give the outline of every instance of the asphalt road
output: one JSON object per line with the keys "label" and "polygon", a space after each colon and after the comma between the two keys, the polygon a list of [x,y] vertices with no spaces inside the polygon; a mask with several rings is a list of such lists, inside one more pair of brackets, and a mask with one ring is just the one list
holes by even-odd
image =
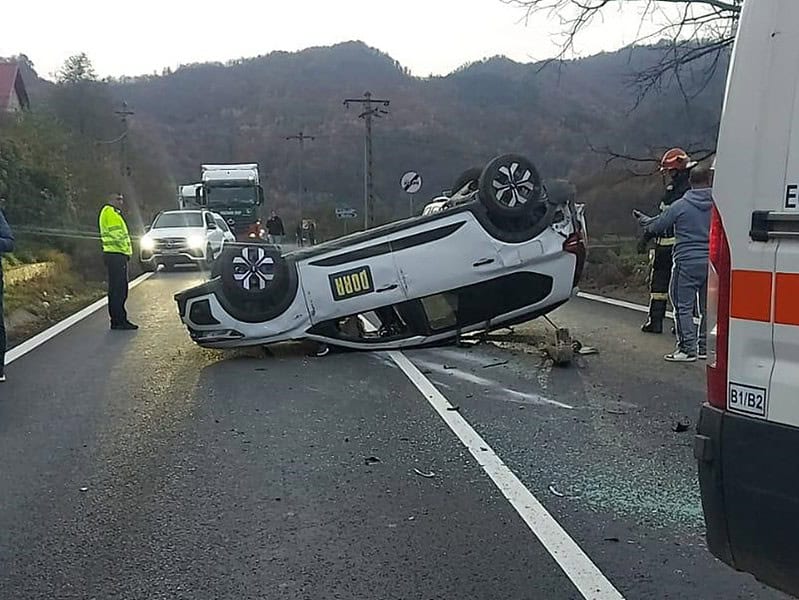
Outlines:
{"label": "asphalt road", "polygon": [[[410,380],[387,355],[348,353],[310,360],[301,345],[225,353],[200,349],[190,342],[177,317],[171,294],[198,279],[194,273],[157,274],[132,292],[128,311],[143,328],[135,333],[109,331],[102,310],[9,366],[9,381],[0,391],[0,599],[7,599],[452,599],[578,599],[581,594],[480,466]],[[641,337],[637,313],[576,299],[553,316],[599,352],[566,369],[552,368],[530,344],[531,337],[547,333],[539,324],[493,335],[490,343],[470,348],[445,348],[405,353],[543,504],[625,598],[770,599],[784,598],[716,562],[705,549],[690,434],[671,431],[675,420],[695,420],[703,386],[701,366],[665,365],[659,357],[670,349],[668,340]]]}

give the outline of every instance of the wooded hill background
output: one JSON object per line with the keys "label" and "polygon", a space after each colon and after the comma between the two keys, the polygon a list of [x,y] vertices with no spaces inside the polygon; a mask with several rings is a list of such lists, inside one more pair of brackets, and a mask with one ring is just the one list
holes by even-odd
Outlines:
{"label": "wooded hill background", "polygon": [[[727,65],[721,65],[708,80],[705,71],[710,65],[697,64],[680,82],[666,79],[662,88],[641,98],[632,83],[633,74],[658,61],[666,46],[636,47],[558,64],[520,64],[500,56],[465,66],[444,77],[416,78],[389,56],[358,41],[292,53],[282,52],[227,63],[197,64],[151,76],[97,81],[87,57],[71,57],[55,83],[40,78],[24,55],[19,57],[32,102],[32,112],[22,118],[6,117],[0,121],[0,196],[8,198],[8,216],[19,223],[58,222],[69,228],[93,227],[97,209],[108,191],[122,190],[135,201],[136,224],[145,224],[156,210],[175,206],[174,185],[198,180],[202,162],[259,162],[264,180],[268,209],[276,208],[290,227],[297,214],[299,146],[284,139],[301,131],[317,138],[306,143],[304,176],[307,214],[318,219],[323,237],[342,232],[334,217],[335,207],[363,208],[363,124],[356,108],[345,109],[342,100],[371,91],[375,97],[391,99],[390,114],[374,123],[374,170],[379,222],[407,216],[408,202],[399,187],[399,178],[406,169],[421,172],[425,184],[416,201],[417,208],[450,186],[460,172],[503,152],[519,152],[532,158],[545,178],[567,177],[577,184],[580,201],[586,201],[591,232],[630,235],[636,230],[629,211],[635,206],[653,212],[663,185],[660,176],[632,177],[629,169],[653,173],[654,163],[608,162],[606,149],[636,157],[657,157],[664,148],[676,145],[703,150],[715,147]],[[112,143],[123,131],[116,111],[124,99],[136,114],[130,119],[130,176],[122,177],[118,143]]]}

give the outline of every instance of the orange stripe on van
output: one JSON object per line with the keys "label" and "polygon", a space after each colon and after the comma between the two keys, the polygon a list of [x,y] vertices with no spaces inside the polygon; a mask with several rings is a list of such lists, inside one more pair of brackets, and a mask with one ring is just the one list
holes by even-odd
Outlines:
{"label": "orange stripe on van", "polygon": [[799,325],[799,274],[778,273],[776,277],[775,321],[777,324],[794,325]]}
{"label": "orange stripe on van", "polygon": [[772,273],[763,271],[733,270],[732,275],[730,316],[739,319],[766,322],[771,322],[771,307]]}

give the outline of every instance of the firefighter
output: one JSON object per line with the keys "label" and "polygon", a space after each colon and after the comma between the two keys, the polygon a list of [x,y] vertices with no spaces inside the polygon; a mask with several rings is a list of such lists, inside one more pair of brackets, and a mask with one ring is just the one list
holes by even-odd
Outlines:
{"label": "firefighter", "polygon": [[122,208],[124,204],[124,197],[120,194],[113,194],[100,212],[99,225],[104,262],[106,266],[108,275],[108,308],[112,330],[137,330],[138,326],[128,320],[125,304],[128,296],[128,262],[132,254],[132,244],[126,223],[122,215]]}
{"label": "firefighter", "polygon": [[[650,303],[648,320],[641,328],[643,332],[659,334],[663,332],[663,321],[666,315],[669,287],[672,269],[672,253],[675,242],[673,227],[656,236],[645,231],[639,241],[638,252],[644,253],[653,238],[656,246],[651,254],[650,287]],[[662,213],[674,202],[682,197],[690,188],[689,177],[690,171],[696,164],[682,148],[673,148],[665,152],[660,162],[660,171],[670,179],[658,208]]]}

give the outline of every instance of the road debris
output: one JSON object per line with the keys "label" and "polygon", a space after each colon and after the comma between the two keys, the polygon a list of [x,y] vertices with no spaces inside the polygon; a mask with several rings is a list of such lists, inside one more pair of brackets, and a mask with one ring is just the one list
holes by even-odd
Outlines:
{"label": "road debris", "polygon": [[448,412],[449,411],[453,411],[458,412],[460,409],[460,407],[456,405],[454,405],[452,406],[447,407]]}
{"label": "road debris", "polygon": [[81,487],[80,490],[82,492],[87,492],[89,488],[84,486],[85,487]]}
{"label": "road debris", "polygon": [[560,498],[565,497],[565,494],[557,490],[554,485],[549,485],[548,488],[549,492],[556,496]]}
{"label": "road debris", "polygon": [[501,360],[503,361],[499,361],[485,365],[482,366],[482,368],[490,368],[504,365],[508,364],[509,360]]}
{"label": "road debris", "polygon": [[443,367],[443,369],[448,370],[452,370],[457,368],[457,367],[444,364]]}
{"label": "road debris", "polygon": [[685,421],[678,421],[674,423],[672,427],[672,431],[676,433],[681,433],[685,432],[689,430],[691,423],[689,419]]}
{"label": "road debris", "polygon": [[573,356],[572,341],[568,328],[561,328],[557,327],[555,333],[555,342],[549,344],[545,347],[545,351],[553,361],[555,365],[561,366],[565,366],[571,363]]}
{"label": "road debris", "polygon": [[379,458],[375,456],[370,456],[366,458],[365,457],[364,461],[367,466],[370,465],[376,464],[381,462],[380,458]]}
{"label": "road debris", "polygon": [[603,539],[605,540],[603,541],[612,542],[616,542],[616,543],[620,542],[620,539],[617,537],[608,537]]}
{"label": "road debris", "polygon": [[431,471],[427,473],[420,470],[414,467],[413,471],[418,475],[422,477],[430,479],[435,477],[436,476],[435,472]]}
{"label": "road debris", "polygon": [[582,346],[575,352],[578,354],[583,356],[588,355],[592,355],[599,354],[599,350],[597,348],[589,346]]}

